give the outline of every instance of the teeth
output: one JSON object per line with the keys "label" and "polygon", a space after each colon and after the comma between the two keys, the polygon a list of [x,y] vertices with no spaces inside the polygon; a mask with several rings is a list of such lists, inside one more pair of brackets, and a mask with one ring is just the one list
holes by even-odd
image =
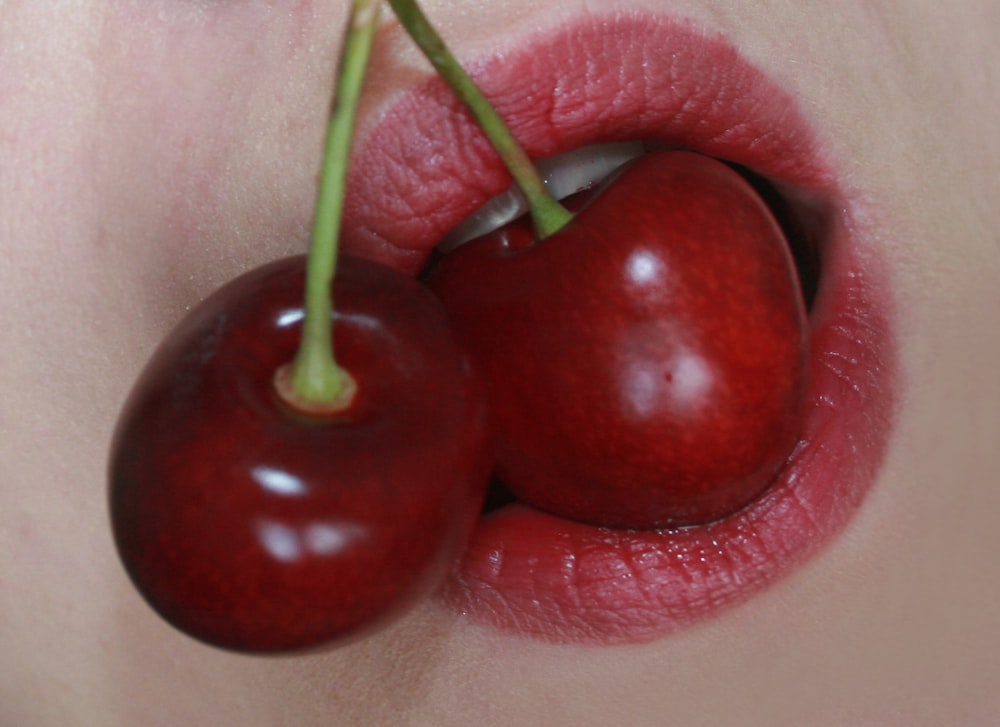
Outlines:
{"label": "teeth", "polygon": [[539,161],[538,166],[548,188],[557,199],[561,199],[583,190],[602,180],[619,167],[644,153],[644,145],[640,142],[623,142],[585,147],[554,157]]}
{"label": "teeth", "polygon": [[[621,142],[584,147],[561,155],[537,161],[537,165],[547,187],[558,200],[583,190],[602,180],[620,166],[644,153],[645,148],[642,142]],[[455,227],[439,245],[441,251],[448,252],[468,241],[499,228],[527,212],[527,206],[519,191],[514,187],[490,200]]]}

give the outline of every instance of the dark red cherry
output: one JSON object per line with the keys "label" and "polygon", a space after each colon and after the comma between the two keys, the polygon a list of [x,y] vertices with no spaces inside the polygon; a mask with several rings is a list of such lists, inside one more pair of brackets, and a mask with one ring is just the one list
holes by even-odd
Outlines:
{"label": "dark red cherry", "polygon": [[441,297],[487,382],[494,426],[497,474],[519,498],[560,516],[614,527],[649,528],[704,523],[735,512],[768,487],[796,444],[801,422],[807,355],[806,315],[796,271],[786,240],[765,204],[742,177],[720,162],[691,152],[655,152],[635,161],[558,233],[537,243],[527,222],[520,222],[462,246],[444,258],[430,274],[430,285]]}
{"label": "dark red cherry", "polygon": [[399,612],[437,584],[463,547],[480,507],[488,477],[489,455],[481,384],[456,342],[438,300],[417,282],[383,266],[344,255],[335,282],[334,342],[338,362],[354,376],[359,390],[351,406],[336,418],[309,418],[289,410],[273,389],[274,371],[292,359],[299,343],[305,258],[289,258],[255,270],[226,285],[193,311],[160,346],[138,380],[118,424],[110,460],[110,506],[116,544],[129,575],[145,598],[169,623],[200,640],[229,649],[263,652],[303,648],[353,636]]}

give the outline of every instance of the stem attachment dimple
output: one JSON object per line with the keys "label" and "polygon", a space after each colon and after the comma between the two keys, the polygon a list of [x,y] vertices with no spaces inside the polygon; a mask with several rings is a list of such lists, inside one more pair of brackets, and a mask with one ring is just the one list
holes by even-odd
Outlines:
{"label": "stem attachment dimple", "polygon": [[546,188],[543,180],[524,149],[488,100],[455,58],[424,14],[415,0],[388,0],[391,6],[407,32],[445,81],[474,117],[505,165],[527,202],[536,233],[542,239],[555,233],[572,219],[572,215]]}
{"label": "stem attachment dimple", "polygon": [[305,282],[305,314],[300,345],[293,361],[275,372],[274,385],[280,396],[293,408],[310,414],[327,415],[346,409],[353,399],[356,385],[349,373],[336,363],[334,354],[332,328],[332,286],[336,270],[348,165],[359,99],[380,11],[380,0],[354,0],[347,25],[334,96],[328,125]]}

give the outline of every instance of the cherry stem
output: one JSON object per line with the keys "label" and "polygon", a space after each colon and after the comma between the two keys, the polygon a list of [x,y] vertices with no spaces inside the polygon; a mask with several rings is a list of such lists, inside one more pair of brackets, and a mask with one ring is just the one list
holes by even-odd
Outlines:
{"label": "cherry stem", "polygon": [[572,215],[547,189],[543,180],[527,154],[493,106],[458,62],[433,27],[415,0],[389,0],[390,5],[407,32],[453,91],[472,114],[505,165],[527,202],[536,233],[541,239],[553,234],[572,220]]}
{"label": "cherry stem", "polygon": [[331,109],[315,210],[311,245],[308,259],[305,288],[305,314],[300,345],[293,362],[276,373],[275,385],[286,401],[297,409],[318,413],[339,411],[349,405],[356,387],[351,375],[335,362],[332,329],[332,287],[336,269],[348,164],[358,104],[380,10],[380,0],[354,0],[347,24],[334,97]]}

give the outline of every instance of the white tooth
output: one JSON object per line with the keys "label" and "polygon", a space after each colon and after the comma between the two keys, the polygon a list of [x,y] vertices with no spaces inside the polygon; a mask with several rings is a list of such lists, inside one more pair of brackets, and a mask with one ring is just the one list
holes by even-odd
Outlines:
{"label": "white tooth", "polygon": [[462,244],[503,226],[524,214],[527,210],[527,205],[517,188],[512,188],[491,199],[470,216],[466,218],[448,234],[438,247],[443,252],[449,252]]}
{"label": "white tooth", "polygon": [[643,154],[644,148],[642,142],[623,142],[610,144],[585,147],[539,162],[538,166],[551,193],[559,200],[585,189],[605,178],[620,166]]}
{"label": "white tooth", "polygon": [[[587,188],[606,177],[621,165],[643,154],[645,149],[642,142],[621,142],[584,147],[561,155],[537,161],[537,166],[549,190],[558,200]],[[491,199],[452,230],[438,246],[441,251],[448,252],[468,241],[499,228],[527,212],[527,205],[518,190],[513,187],[500,195]]]}

